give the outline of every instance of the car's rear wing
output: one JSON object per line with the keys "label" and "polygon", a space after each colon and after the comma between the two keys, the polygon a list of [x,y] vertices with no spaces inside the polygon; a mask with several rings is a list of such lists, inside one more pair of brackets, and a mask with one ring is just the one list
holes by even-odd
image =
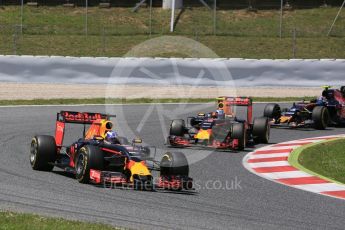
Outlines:
{"label": "car's rear wing", "polygon": [[66,123],[85,124],[91,124],[95,121],[99,119],[108,119],[111,117],[116,117],[116,115],[111,115],[99,113],[90,112],[86,112],[66,111],[62,111],[58,113],[57,114],[57,121]]}
{"label": "car's rear wing", "polygon": [[251,106],[253,103],[252,98],[248,97],[234,97],[222,96],[217,98],[218,104],[219,106],[221,102],[222,103],[227,105],[240,106]]}
{"label": "car's rear wing", "polygon": [[252,98],[248,97],[234,97],[222,96],[217,98],[218,108],[224,111],[225,115],[231,116],[235,116],[234,111],[232,107],[237,106],[242,106],[247,107],[247,121],[250,123],[252,123],[253,114],[252,116],[253,110],[253,102]]}
{"label": "car's rear wing", "polygon": [[[64,137],[65,129],[65,124],[68,123],[76,124],[80,124],[84,125],[83,133],[83,137],[85,137],[85,126],[93,124],[95,121],[104,120],[108,120],[112,117],[116,117],[116,115],[112,115],[99,113],[89,112],[64,111],[60,111],[57,115],[56,126],[55,135],[55,139],[57,147],[60,148],[62,147]],[[106,122],[111,124],[111,126],[112,126],[111,122]]]}

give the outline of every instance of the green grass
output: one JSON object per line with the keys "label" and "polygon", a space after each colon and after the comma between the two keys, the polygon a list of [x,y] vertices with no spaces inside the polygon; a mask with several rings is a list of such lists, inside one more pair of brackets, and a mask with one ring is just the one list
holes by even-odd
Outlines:
{"label": "green grass", "polygon": [[[44,99],[22,100],[0,100],[0,106],[15,105],[55,105],[91,104],[120,104],[153,103],[202,103],[215,102],[215,98],[165,98],[161,99],[143,98],[128,99],[124,98],[114,98],[110,99],[100,98],[93,98],[89,99]],[[300,101],[302,98],[292,97],[283,98],[263,97],[254,97],[253,100],[255,102],[279,102]],[[309,100],[313,98],[306,97],[305,100]]]}
{"label": "green grass", "polygon": [[114,228],[110,226],[102,224],[97,224],[75,221],[70,221],[60,218],[50,218],[36,215],[28,214],[22,214],[10,212],[0,212],[0,229],[3,230],[37,230],[48,230],[52,229],[57,230],[71,230],[69,229],[78,230],[82,230],[86,229],[91,230],[109,230],[120,229],[118,228]]}
{"label": "green grass", "polygon": [[[49,35],[26,35],[18,38],[16,46],[16,52],[14,52],[12,37],[0,35],[0,54],[35,55],[77,56],[123,56],[135,46],[150,38],[144,35],[128,36],[115,36],[107,37],[104,45],[102,39],[98,36],[58,35],[53,36]],[[248,37],[244,38],[240,37],[218,36],[203,36],[198,38],[198,42],[200,42],[211,49],[220,57],[264,58],[275,58],[279,59],[292,58],[291,38],[286,38],[280,39],[268,37],[269,38],[259,37]],[[298,40],[297,53],[297,58],[345,58],[345,38],[301,38]],[[186,55],[182,52],[176,52],[174,53],[160,53],[156,56],[165,57],[191,57]],[[138,56],[152,56],[145,53]],[[209,57],[196,55],[200,58]]]}
{"label": "green grass", "polygon": [[[0,10],[0,54],[43,55],[82,56],[123,56],[133,47],[148,39],[164,35],[169,35],[169,22],[170,12],[157,8],[153,8],[152,36],[149,35],[149,11],[146,7],[141,9],[136,13],[132,13],[130,8],[120,8],[100,9],[96,7],[90,7],[88,15],[88,36],[85,36],[84,26],[85,22],[84,9],[79,7],[75,8],[53,7],[24,7],[24,20],[23,37],[18,26],[16,30],[14,26],[20,24],[20,11],[18,6],[7,6]],[[264,58],[292,58],[292,31],[295,27],[297,31],[297,41],[296,58],[345,58],[345,10],[339,17],[331,37],[325,36],[339,8],[307,9],[284,12],[283,39],[279,39],[279,10],[261,10],[256,13],[239,10],[219,10],[217,17],[217,36],[213,36],[213,24],[212,13],[203,7],[187,8],[176,13],[179,17],[174,35],[180,35],[188,37],[200,42],[214,51],[221,57]],[[163,57],[187,57],[182,52],[157,54]],[[197,54],[192,57],[204,57]]]}
{"label": "green grass", "polygon": [[327,178],[344,183],[345,183],[345,139],[336,139],[338,140],[329,141],[314,145],[303,150],[300,154],[297,162],[308,170]]}
{"label": "green grass", "polygon": [[[41,6],[37,8],[33,7],[24,7],[24,15],[23,19],[25,33],[30,34],[84,34],[85,14],[85,9],[81,7],[71,8],[67,8],[60,6],[53,7]],[[254,36],[278,37],[280,10],[260,10],[256,13],[248,12],[245,10],[217,10],[217,30],[218,34],[222,35],[243,36],[241,37]],[[97,7],[89,7],[88,14],[88,31],[90,35],[99,34],[103,33],[103,27],[108,35],[131,34],[148,34],[149,30],[149,8],[142,8],[136,13],[131,12],[131,8],[114,7],[109,9],[100,9]],[[284,35],[290,37],[292,28],[296,28],[299,32],[299,36],[308,37],[325,35],[339,8],[335,7],[333,8],[319,8],[288,11],[284,12],[284,21],[283,28]],[[178,10],[175,15],[179,18],[176,25],[176,33],[185,35],[190,34],[194,35],[213,34],[213,12],[203,7],[187,7],[183,10]],[[153,8],[152,19],[152,33],[159,34],[169,33],[170,18],[171,12],[160,8]],[[8,25],[20,24],[20,6],[7,6],[0,10],[0,18],[1,24]],[[335,25],[334,34],[339,35],[345,35],[343,24],[345,20],[345,13],[340,15],[339,22]]]}

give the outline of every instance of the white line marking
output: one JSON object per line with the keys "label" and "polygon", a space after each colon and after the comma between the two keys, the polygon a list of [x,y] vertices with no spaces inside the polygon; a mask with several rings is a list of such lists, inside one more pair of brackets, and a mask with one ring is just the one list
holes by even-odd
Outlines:
{"label": "white line marking", "polygon": [[331,191],[336,191],[345,190],[345,186],[343,185],[338,184],[334,183],[325,183],[321,184],[314,184],[296,185],[291,186],[293,187],[309,191],[317,193]]}
{"label": "white line marking", "polygon": [[[315,176],[302,171],[275,172],[273,173],[259,173],[253,170],[253,167],[258,167],[283,166],[285,161],[268,162],[258,163],[248,163],[248,159],[261,159],[289,155],[289,153],[273,153],[255,154],[255,152],[248,153],[243,159],[242,163],[245,168],[252,173],[271,181],[278,183],[277,179],[296,178]],[[333,195],[326,194],[322,194],[322,192],[345,191],[345,185],[329,182],[330,183],[314,184],[294,185],[290,185],[284,184],[284,185],[295,188],[331,197],[341,199],[345,198],[340,198]],[[331,138],[340,138],[345,137],[345,135],[330,135],[332,136],[317,137],[291,141],[280,143],[278,144],[287,144],[302,143],[311,142],[315,143],[327,140]],[[255,150],[258,151],[272,150],[272,146],[267,146],[267,147]],[[281,146],[288,149],[294,146]]]}
{"label": "white line marking", "polygon": [[258,149],[258,150],[262,151],[263,150],[279,150],[283,149],[281,150],[288,149],[292,149],[300,147],[302,145],[288,146],[278,146],[273,145],[265,147]]}
{"label": "white line marking", "polygon": [[280,179],[293,178],[306,177],[313,176],[309,174],[301,171],[290,171],[288,172],[282,172],[266,173],[262,173],[263,176],[272,179]]}
{"label": "white line marking", "polygon": [[287,151],[286,153],[282,153],[266,154],[261,154],[253,155],[249,156],[249,159],[262,159],[266,158],[279,157],[284,157],[289,156],[289,154]]}
{"label": "white line marking", "polygon": [[115,104],[67,104],[41,105],[4,105],[0,106],[0,108],[11,108],[30,107],[67,107],[65,106],[70,107],[76,106],[74,107],[89,106],[128,106],[147,105],[155,105],[159,104],[170,105],[186,105],[184,104],[191,105],[201,105],[205,106],[205,104],[208,105],[214,105],[214,103],[213,102],[207,103],[185,103],[181,102],[183,103],[131,103],[119,104],[121,103]]}
{"label": "white line marking", "polygon": [[[176,105],[186,104],[191,105],[196,105],[205,104],[214,105],[214,102],[209,102],[205,103],[199,102],[201,103],[186,103],[182,102],[180,103],[139,103],[111,104],[69,104],[49,105],[50,104],[42,105],[0,105],[0,108],[7,108],[26,107],[46,107],[71,106],[111,106],[111,105],[115,106],[119,106],[144,105],[157,104]],[[260,104],[275,103],[273,102],[255,102],[252,104]],[[284,102],[277,102],[276,103],[287,103],[291,103],[294,101],[288,101]]]}
{"label": "white line marking", "polygon": [[315,140],[317,142],[327,140],[332,138],[336,138],[345,137],[345,134],[340,134],[336,135],[333,135],[321,137],[317,137],[302,139],[307,141],[310,140]]}
{"label": "white line marking", "polygon": [[[263,152],[258,152],[260,153],[255,152],[251,153],[256,156],[257,155],[266,155],[264,156],[268,157],[274,154],[278,154],[277,153]],[[286,153],[290,154],[292,152],[290,151],[281,151],[283,152],[279,152],[279,154],[282,153]],[[257,150],[262,151],[260,149]],[[263,151],[265,151],[264,149]]]}
{"label": "white line marking", "polygon": [[248,163],[249,166],[253,168],[267,167],[284,166],[289,166],[291,165],[287,162],[289,161],[276,161],[272,162],[268,162],[252,163]]}
{"label": "white line marking", "polygon": [[295,141],[291,141],[279,143],[280,144],[288,144],[301,143],[304,144],[302,143],[307,143],[311,142],[312,143],[320,141],[318,140],[293,140]]}

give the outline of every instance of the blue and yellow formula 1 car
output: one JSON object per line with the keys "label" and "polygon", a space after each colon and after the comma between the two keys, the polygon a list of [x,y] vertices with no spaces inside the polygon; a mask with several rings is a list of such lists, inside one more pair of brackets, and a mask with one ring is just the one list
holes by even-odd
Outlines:
{"label": "blue and yellow formula 1 car", "polygon": [[324,89],[320,97],[310,101],[305,101],[293,103],[292,107],[288,109],[281,109],[280,105],[273,103],[267,104],[264,111],[264,116],[270,118],[270,122],[272,126],[293,127],[313,127],[321,130],[325,129],[330,125],[345,125],[345,86],[343,86],[339,89],[335,89],[330,86],[324,86]]}

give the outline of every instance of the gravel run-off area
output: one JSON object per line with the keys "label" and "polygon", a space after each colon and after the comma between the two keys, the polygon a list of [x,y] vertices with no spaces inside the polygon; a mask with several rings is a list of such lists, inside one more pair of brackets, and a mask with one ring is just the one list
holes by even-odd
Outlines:
{"label": "gravel run-off area", "polygon": [[96,98],[212,98],[220,96],[241,96],[264,97],[273,97],[277,98],[292,97],[316,96],[320,94],[321,89],[317,87],[310,88],[304,87],[247,87],[235,88],[231,87],[199,86],[192,86],[172,85],[174,86],[164,85],[103,85],[99,84],[95,85],[81,84],[52,84],[44,83],[40,84],[36,83],[0,83],[0,100],[34,99],[79,98],[77,99]]}

